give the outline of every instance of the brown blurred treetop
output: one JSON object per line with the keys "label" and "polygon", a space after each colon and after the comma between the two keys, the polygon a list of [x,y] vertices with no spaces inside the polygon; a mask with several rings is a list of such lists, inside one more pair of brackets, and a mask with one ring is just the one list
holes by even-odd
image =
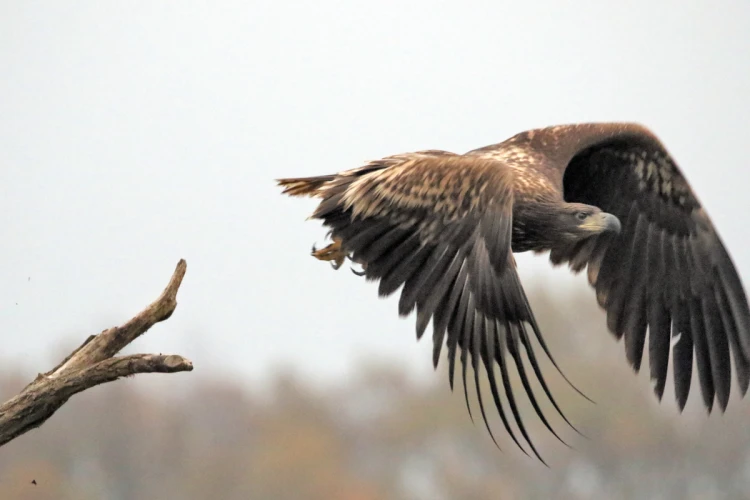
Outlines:
{"label": "brown blurred treetop", "polygon": [[[531,297],[543,328],[556,332],[549,342],[564,370],[597,404],[591,405],[554,377],[562,405],[589,440],[570,433],[564,436],[576,449],[567,449],[544,432],[537,421],[531,429],[550,461],[550,470],[521,454],[505,436],[499,440],[502,451],[494,447],[481,423],[471,425],[460,390],[452,395],[442,368],[428,385],[414,381],[386,360],[361,368],[354,377],[333,387],[314,388],[293,372],[278,372],[267,387],[232,377],[200,380],[180,395],[155,390],[138,380],[89,390],[64,407],[45,426],[6,445],[0,453],[0,498],[27,500],[146,499],[309,499],[354,500],[397,499],[624,499],[637,498],[734,499],[750,497],[750,436],[746,405],[731,405],[726,414],[706,415],[694,394],[683,415],[679,415],[671,393],[658,405],[646,373],[635,377],[623,358],[622,347],[606,333],[602,316],[585,290],[553,301],[540,289]],[[19,390],[20,378],[7,370],[0,378],[0,392],[7,395]],[[571,318],[569,310],[583,311]]]}

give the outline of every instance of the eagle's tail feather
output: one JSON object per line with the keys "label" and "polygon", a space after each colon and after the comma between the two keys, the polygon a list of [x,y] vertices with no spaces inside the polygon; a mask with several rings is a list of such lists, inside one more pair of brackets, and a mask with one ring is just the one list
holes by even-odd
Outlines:
{"label": "eagle's tail feather", "polygon": [[290,196],[306,196],[315,197],[321,195],[321,188],[327,183],[335,179],[335,175],[326,175],[321,176],[298,178],[291,178],[277,179],[278,185],[284,187],[282,194],[286,194]]}

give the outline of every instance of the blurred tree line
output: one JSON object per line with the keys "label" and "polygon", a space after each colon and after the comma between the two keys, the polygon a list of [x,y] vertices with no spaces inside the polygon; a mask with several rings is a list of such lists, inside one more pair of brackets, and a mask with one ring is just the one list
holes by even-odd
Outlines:
{"label": "blurred tree line", "polygon": [[[45,425],[0,448],[0,499],[105,499],[310,499],[345,500],[405,499],[620,499],[727,499],[750,498],[750,402],[739,402],[735,388],[728,412],[705,417],[695,380],[685,413],[680,417],[670,388],[659,405],[652,393],[645,361],[643,373],[635,377],[626,362],[622,347],[605,330],[603,315],[596,307],[590,289],[553,296],[538,288],[529,294],[554,355],[570,379],[598,404],[592,404],[575,394],[547,362],[542,367],[562,408],[586,438],[568,429],[548,404],[543,408],[555,427],[573,449],[566,448],[546,431],[528,404],[521,405],[529,431],[551,468],[523,455],[510,440],[493,410],[488,414],[502,451],[496,448],[482,425],[477,406],[473,404],[476,425],[468,417],[460,384],[452,394],[448,387],[446,366],[441,366],[430,384],[417,383],[385,359],[357,369],[356,375],[333,387],[313,387],[293,372],[278,372],[266,388],[231,378],[207,380],[197,372],[167,381],[159,390],[149,389],[153,379],[130,380],[104,386],[75,397]],[[0,373],[0,397],[6,399],[23,387],[29,378],[6,370]],[[518,399],[525,402],[520,384],[516,384]],[[178,393],[169,392],[177,385],[187,385]],[[483,388],[487,403],[491,401],[488,387]]]}

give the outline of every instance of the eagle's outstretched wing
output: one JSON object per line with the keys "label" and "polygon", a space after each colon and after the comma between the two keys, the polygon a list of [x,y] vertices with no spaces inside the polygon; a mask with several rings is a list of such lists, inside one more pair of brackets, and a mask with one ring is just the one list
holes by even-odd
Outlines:
{"label": "eagle's outstretched wing", "polygon": [[[694,352],[705,407],[711,412],[715,396],[722,411],[727,407],[730,391],[730,350],[733,354],[737,378],[742,395],[746,393],[750,379],[750,312],[743,287],[730,257],[706,212],[673,159],[653,134],[643,127],[632,124],[590,124],[549,128],[547,143],[555,146],[560,155],[547,166],[557,168],[565,200],[595,205],[619,218],[623,229],[619,235],[607,235],[553,250],[549,256],[554,264],[567,262],[576,273],[588,266],[588,280],[596,290],[597,302],[607,311],[607,327],[618,339],[624,337],[627,358],[636,372],[640,368],[647,328],[651,378],[655,381],[655,393],[660,400],[666,383],[671,341],[675,341],[672,357],[676,397],[681,410],[684,406],[690,389]],[[538,134],[531,142],[543,139],[545,134]]]}
{"label": "eagle's outstretched wing", "polygon": [[[502,403],[503,395],[520,431],[536,456],[540,458],[523,424],[510,382],[511,358],[536,413],[551,432],[557,436],[538,405],[525,369],[523,352],[548,397],[563,417],[544,380],[527,329],[527,324],[549,356],[516,271],[511,249],[513,194],[513,172],[497,162],[438,151],[425,151],[384,158],[360,168],[333,175],[302,179],[284,179],[279,181],[288,194],[317,196],[323,199],[311,217],[321,219],[332,231],[331,236],[354,261],[362,263],[367,279],[379,281],[379,295],[388,296],[403,286],[399,302],[399,314],[406,315],[417,308],[416,337],[421,337],[429,321],[433,320],[434,363],[436,367],[446,335],[450,383],[452,388],[456,356],[459,349],[467,405],[466,368],[472,367],[481,412],[489,431],[479,387],[480,366],[484,366],[489,379],[492,396],[504,426],[518,446],[523,449],[513,432]],[[499,365],[502,387],[498,386],[494,373],[494,361]]]}

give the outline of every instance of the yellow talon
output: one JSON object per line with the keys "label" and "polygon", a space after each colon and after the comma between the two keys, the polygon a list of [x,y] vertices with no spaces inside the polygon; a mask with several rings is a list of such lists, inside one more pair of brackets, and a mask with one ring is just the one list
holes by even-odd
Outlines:
{"label": "yellow talon", "polygon": [[333,243],[319,250],[318,250],[313,246],[311,255],[318,259],[325,261],[332,261],[332,267],[337,270],[341,267],[347,257],[346,253],[343,249],[341,240],[337,238],[334,238]]}

